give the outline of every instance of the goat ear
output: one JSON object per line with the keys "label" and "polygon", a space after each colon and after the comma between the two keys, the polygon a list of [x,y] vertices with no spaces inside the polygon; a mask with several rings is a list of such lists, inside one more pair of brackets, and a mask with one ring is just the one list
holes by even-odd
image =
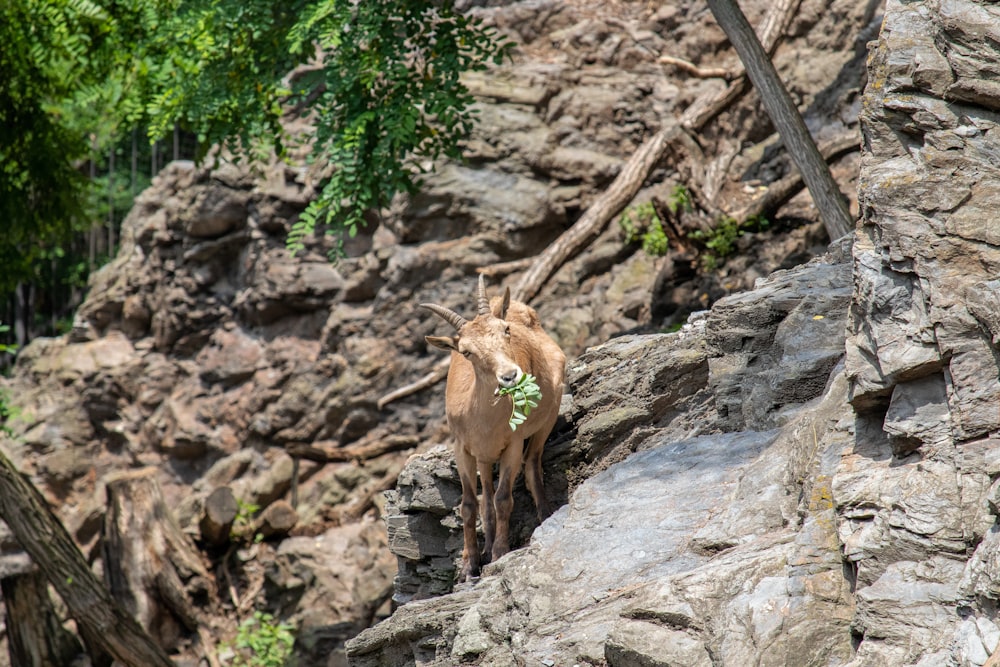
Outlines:
{"label": "goat ear", "polygon": [[501,305],[501,309],[499,317],[501,319],[506,319],[507,312],[510,304],[511,298],[510,290],[509,286],[505,288]]}
{"label": "goat ear", "polygon": [[457,338],[444,336],[425,336],[425,341],[432,346],[444,350],[453,350],[457,351],[458,348],[457,343]]}

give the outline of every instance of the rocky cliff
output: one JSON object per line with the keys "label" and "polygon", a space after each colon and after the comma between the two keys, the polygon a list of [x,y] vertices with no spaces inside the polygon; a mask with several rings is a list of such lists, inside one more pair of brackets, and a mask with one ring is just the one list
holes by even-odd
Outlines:
{"label": "rocky cliff", "polygon": [[[571,358],[562,421],[545,457],[549,498],[563,507],[537,530],[523,489],[517,528],[521,549],[491,565],[477,584],[449,593],[457,550],[454,477],[439,385],[394,399],[393,391],[440,372],[440,357],[422,343],[438,324],[415,307],[426,300],[468,313],[476,269],[491,269],[491,286],[514,281],[523,264],[579,217],[648,134],[727,85],[725,77],[696,75],[658,61],[662,54],[734,73],[739,65],[703,4],[585,3],[534,0],[473,8],[519,43],[514,62],[468,82],[480,100],[481,122],[463,164],[439,164],[418,196],[398,199],[331,267],[323,238],[293,259],[283,249],[284,233],[311,196],[312,169],[294,165],[204,168],[174,162],[135,203],[116,259],[96,276],[71,334],[27,346],[7,384],[21,410],[5,448],[56,508],[98,571],[107,479],[119,470],[151,467],[177,520],[207,562],[216,587],[200,609],[216,641],[231,637],[236,623],[260,608],[295,623],[301,664],[345,665],[344,642],[387,615],[347,649],[354,664],[747,665],[983,664],[998,642],[993,581],[996,397],[995,238],[981,218],[992,204],[991,5],[959,2],[888,4],[881,34],[879,2],[801,1],[775,54],[775,63],[820,141],[864,129],[864,165],[852,154],[833,163],[844,191],[859,193],[862,224],[855,243],[828,245],[806,195],[772,213],[772,228],[738,239],[739,255],[708,272],[680,247],[658,259],[645,254],[614,225],[552,278],[533,305]],[[659,166],[635,201],[665,200],[680,183],[713,214],[735,210],[792,169],[752,93],[740,98]],[[262,540],[210,545],[199,522],[211,493],[228,488],[240,502],[240,522],[259,524],[272,506],[293,507],[295,521]],[[211,648],[183,636],[170,649],[188,659]],[[876,37],[866,97],[860,98],[866,41]],[[745,2],[751,22],[760,22],[773,3]]]}
{"label": "rocky cliff", "polygon": [[975,666],[996,664],[998,645],[997,431],[1000,415],[997,301],[998,242],[990,212],[996,203],[996,34],[1000,12],[988,2],[889,2],[879,38],[872,46],[861,120],[864,145],[858,190],[862,216],[852,247],[838,246],[821,259],[758,282],[753,291],[724,298],[677,334],[620,338],[579,355],[570,374],[577,442],[603,449],[618,445],[637,452],[578,485],[563,508],[536,530],[528,547],[491,565],[476,586],[443,597],[410,603],[348,644],[352,665],[712,665]]}

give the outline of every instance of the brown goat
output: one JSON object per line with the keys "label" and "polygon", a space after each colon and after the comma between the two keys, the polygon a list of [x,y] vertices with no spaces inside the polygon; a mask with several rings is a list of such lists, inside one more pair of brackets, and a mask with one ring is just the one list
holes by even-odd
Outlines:
{"label": "brown goat", "polygon": [[[455,441],[454,449],[462,487],[461,515],[463,520],[464,551],[460,582],[479,574],[480,560],[476,531],[477,509],[477,470],[483,489],[481,509],[485,539],[484,558],[495,560],[509,551],[509,521],[513,506],[512,487],[524,464],[526,484],[534,500],[540,521],[548,517],[549,509],[544,493],[541,462],[544,445],[558,417],[566,360],[562,351],[541,327],[536,311],[525,304],[511,300],[509,288],[490,303],[487,299],[484,280],[481,274],[478,285],[478,315],[471,321],[444,307],[434,304],[420,304],[444,319],[457,330],[454,336],[426,336],[427,343],[452,353],[446,391],[446,416]],[[498,395],[499,388],[516,386],[525,372],[534,376],[543,396],[524,422],[513,432],[508,424],[512,408],[511,398]],[[494,492],[493,466],[499,462],[499,478]]]}

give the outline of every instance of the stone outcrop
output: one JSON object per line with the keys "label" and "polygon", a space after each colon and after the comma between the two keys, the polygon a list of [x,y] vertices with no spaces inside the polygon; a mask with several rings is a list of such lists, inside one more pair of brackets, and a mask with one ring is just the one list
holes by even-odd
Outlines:
{"label": "stone outcrop", "polygon": [[847,351],[850,400],[857,411],[858,445],[842,462],[834,486],[844,552],[856,585],[857,607],[852,626],[859,642],[856,664],[980,665],[997,647],[996,590],[990,565],[998,555],[994,539],[997,506],[992,505],[1000,415],[1000,366],[996,344],[997,277],[1000,273],[1000,241],[991,215],[998,205],[997,124],[990,72],[996,69],[996,33],[1000,12],[991,2],[888,2],[884,28],[872,53],[862,123],[866,145],[858,191],[864,213],[854,248],[854,285]]}

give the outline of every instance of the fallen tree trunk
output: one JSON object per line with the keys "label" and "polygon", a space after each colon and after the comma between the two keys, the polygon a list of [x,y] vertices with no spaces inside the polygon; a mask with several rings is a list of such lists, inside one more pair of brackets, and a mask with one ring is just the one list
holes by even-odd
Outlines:
{"label": "fallen tree trunk", "polygon": [[50,510],[38,490],[23,477],[6,456],[0,453],[0,515],[11,530],[15,538],[63,600],[82,631],[119,662],[129,667],[173,667],[173,663],[162,648],[155,643],[139,624],[111,595],[92,572],[86,560],[62,524]]}

